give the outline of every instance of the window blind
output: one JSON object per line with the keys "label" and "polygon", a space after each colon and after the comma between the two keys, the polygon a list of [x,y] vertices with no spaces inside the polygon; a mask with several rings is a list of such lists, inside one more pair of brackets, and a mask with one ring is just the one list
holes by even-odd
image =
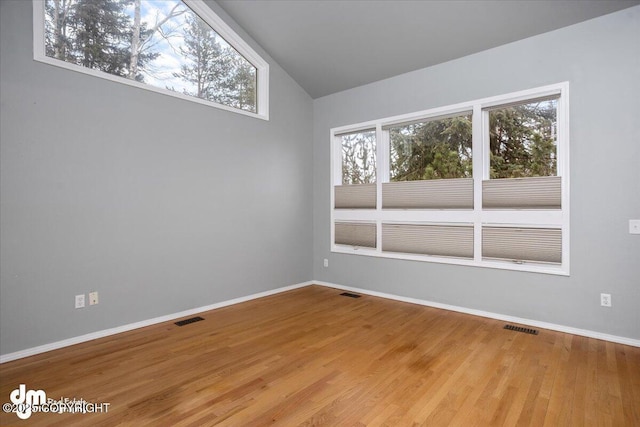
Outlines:
{"label": "window blind", "polygon": [[431,180],[391,182],[382,184],[382,207],[389,209],[473,209],[473,178],[460,178],[458,179],[439,179]]}
{"label": "window blind", "polygon": [[542,228],[498,227],[489,227],[485,226],[482,230],[482,254],[483,258],[517,261],[528,261],[560,264],[562,260],[562,234],[560,229]]}
{"label": "window blind", "polygon": [[382,223],[382,251],[404,253],[473,258],[474,242],[474,230],[471,224],[461,226],[421,224],[394,224]]}
{"label": "window blind", "polygon": [[510,208],[533,209],[561,209],[561,177],[557,176],[541,177],[494,179],[483,181],[483,208]]}
{"label": "window blind", "polygon": [[334,240],[335,244],[348,245],[350,246],[376,248],[376,237],[377,231],[375,223],[342,222],[336,222],[335,227]]}
{"label": "window blind", "polygon": [[352,185],[341,185],[335,186],[334,199],[334,207],[337,209],[375,209],[377,205],[376,196],[376,184],[356,184]]}

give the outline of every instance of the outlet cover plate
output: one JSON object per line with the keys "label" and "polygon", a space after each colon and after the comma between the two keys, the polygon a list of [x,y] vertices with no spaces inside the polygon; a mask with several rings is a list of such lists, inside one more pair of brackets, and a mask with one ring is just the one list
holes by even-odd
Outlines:
{"label": "outlet cover plate", "polygon": [[85,306],[85,294],[75,295],[75,308],[77,309],[86,307]]}
{"label": "outlet cover plate", "polygon": [[94,305],[98,304],[98,292],[96,291],[89,293],[89,305]]}
{"label": "outlet cover plate", "polygon": [[632,234],[640,234],[640,220],[629,220],[629,233]]}

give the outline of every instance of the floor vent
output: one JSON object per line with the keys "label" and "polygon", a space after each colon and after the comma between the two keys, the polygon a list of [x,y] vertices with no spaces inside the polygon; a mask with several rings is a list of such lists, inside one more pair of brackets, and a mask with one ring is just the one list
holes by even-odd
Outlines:
{"label": "floor vent", "polygon": [[506,325],[505,324],[504,329],[516,331],[534,335],[538,335],[538,330],[510,325]]}
{"label": "floor vent", "polygon": [[183,320],[174,323],[178,326],[182,326],[196,322],[204,320],[204,318],[198,316],[196,317],[195,317]]}
{"label": "floor vent", "polygon": [[351,298],[359,298],[362,296],[357,294],[346,292],[339,294],[342,296],[350,297]]}

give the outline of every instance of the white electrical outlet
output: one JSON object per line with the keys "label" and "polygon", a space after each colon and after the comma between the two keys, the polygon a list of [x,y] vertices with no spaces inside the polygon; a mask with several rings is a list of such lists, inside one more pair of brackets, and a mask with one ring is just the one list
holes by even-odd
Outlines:
{"label": "white electrical outlet", "polygon": [[89,293],[89,305],[97,305],[98,303],[98,292],[96,291]]}
{"label": "white electrical outlet", "polygon": [[324,259],[323,263],[324,267],[328,267],[329,264],[328,259]]}
{"label": "white electrical outlet", "polygon": [[612,305],[611,298],[611,294],[609,294],[601,293],[601,306],[607,307],[611,307]]}
{"label": "white electrical outlet", "polygon": [[629,233],[632,234],[640,234],[640,220],[629,220]]}
{"label": "white electrical outlet", "polygon": [[76,309],[85,307],[85,294],[75,295],[75,307]]}

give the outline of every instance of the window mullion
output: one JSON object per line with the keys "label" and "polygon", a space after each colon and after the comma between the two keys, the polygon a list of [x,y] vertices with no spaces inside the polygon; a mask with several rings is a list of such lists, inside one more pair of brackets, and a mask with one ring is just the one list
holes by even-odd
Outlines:
{"label": "window mullion", "polygon": [[339,137],[334,136],[334,132],[331,132],[330,139],[331,142],[330,147],[330,162],[331,166],[330,185],[330,239],[331,251],[335,250],[335,208],[334,210],[335,202],[335,186],[342,182],[342,174],[341,159],[338,159],[336,153],[340,153],[340,148],[338,144]]}
{"label": "window mullion", "polygon": [[472,123],[472,160],[474,187],[474,253],[474,261],[478,262],[482,261],[482,182],[485,175],[488,164],[485,153],[488,153],[485,141],[485,130],[488,125],[488,115],[482,111],[480,104],[476,104],[473,108]]}
{"label": "window mullion", "polygon": [[376,188],[377,204],[376,211],[377,237],[376,241],[377,243],[376,252],[382,252],[382,223],[380,214],[382,211],[382,186],[383,182],[389,182],[390,177],[389,166],[390,168],[389,157],[389,130],[383,130],[381,125],[379,122],[376,126],[376,152],[377,160],[376,183]]}
{"label": "window mullion", "polygon": [[490,179],[491,155],[490,143],[489,112],[479,108],[478,116],[481,121],[481,126],[479,138],[479,141],[481,145],[481,154],[480,152],[482,163],[481,176],[481,181]]}
{"label": "window mullion", "polygon": [[557,111],[557,172],[561,177],[562,199],[562,213],[563,217],[562,224],[562,241],[563,239],[562,253],[563,267],[566,273],[569,274],[570,268],[570,258],[569,254],[570,248],[570,182],[569,159],[569,134],[570,130],[569,121],[569,90],[568,83],[563,83],[561,91],[561,95],[558,100]]}

